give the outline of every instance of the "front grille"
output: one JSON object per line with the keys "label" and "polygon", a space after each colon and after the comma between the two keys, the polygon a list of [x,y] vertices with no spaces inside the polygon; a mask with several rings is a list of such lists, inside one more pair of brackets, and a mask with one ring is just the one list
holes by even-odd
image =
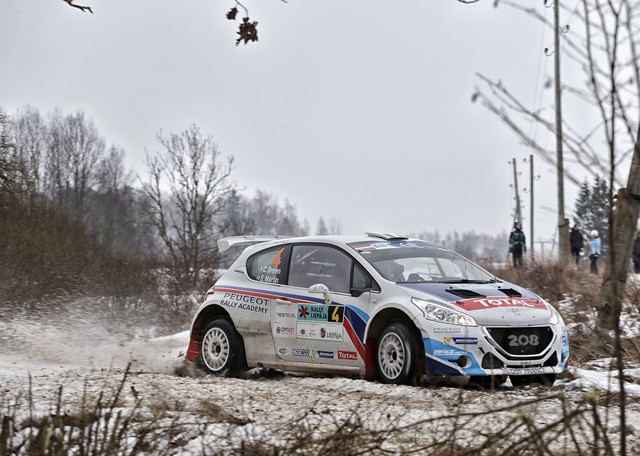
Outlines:
{"label": "front grille", "polygon": [[533,356],[538,355],[544,352],[551,342],[553,338],[553,333],[550,327],[522,327],[520,328],[487,328],[487,330],[496,343],[509,355],[518,356]]}

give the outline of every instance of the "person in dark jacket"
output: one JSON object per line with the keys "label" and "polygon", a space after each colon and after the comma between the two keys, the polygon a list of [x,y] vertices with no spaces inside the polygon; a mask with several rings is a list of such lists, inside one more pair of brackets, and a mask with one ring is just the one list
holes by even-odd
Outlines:
{"label": "person in dark jacket", "polygon": [[513,266],[517,267],[522,265],[522,259],[523,253],[526,253],[526,241],[525,236],[522,230],[521,222],[516,221],[514,224],[514,227],[510,234],[509,243],[509,251],[512,255],[513,262]]}
{"label": "person in dark jacket", "polygon": [[601,240],[599,234],[597,230],[592,230],[590,234],[592,238],[589,240],[590,248],[590,253],[589,257],[591,261],[590,266],[590,272],[594,274],[598,274],[598,267],[597,265],[598,259],[601,254]]}
{"label": "person in dark jacket", "polygon": [[584,246],[584,239],[582,234],[575,224],[570,231],[570,245],[571,253],[575,260],[576,265],[579,265],[580,257],[580,253]]}
{"label": "person in dark jacket", "polygon": [[633,262],[634,266],[634,271],[636,274],[640,273],[640,232],[638,232],[635,239],[634,244],[632,255]]}

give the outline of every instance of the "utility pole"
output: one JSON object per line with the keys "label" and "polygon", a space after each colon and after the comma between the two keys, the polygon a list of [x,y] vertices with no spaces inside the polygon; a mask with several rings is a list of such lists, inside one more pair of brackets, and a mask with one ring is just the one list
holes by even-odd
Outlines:
{"label": "utility pole", "polygon": [[566,264],[568,253],[568,243],[567,235],[568,221],[565,217],[564,206],[564,184],[563,161],[563,142],[562,119],[560,65],[560,27],[559,20],[560,0],[554,0],[554,55],[555,77],[555,100],[556,108],[555,112],[556,126],[557,168],[558,204],[558,230],[559,264],[562,266]]}
{"label": "utility pole", "polygon": [[533,155],[531,154],[529,159],[530,163],[530,250],[531,260],[534,261],[534,174]]}
{"label": "utility pole", "polygon": [[514,157],[512,161],[513,166],[514,182],[514,186],[516,202],[516,207],[514,213],[514,222],[519,221],[517,222],[522,222],[521,206],[520,201],[519,191],[517,177],[516,159]]}

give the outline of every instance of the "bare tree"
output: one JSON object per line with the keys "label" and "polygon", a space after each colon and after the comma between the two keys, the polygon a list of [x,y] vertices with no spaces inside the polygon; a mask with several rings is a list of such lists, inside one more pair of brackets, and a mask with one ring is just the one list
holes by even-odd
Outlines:
{"label": "bare tree", "polygon": [[9,118],[0,107],[0,203],[5,194],[15,194],[15,188],[16,176],[18,173],[18,169],[13,158],[15,147],[10,138],[9,129],[10,123]]}
{"label": "bare tree", "polygon": [[[624,435],[625,425],[623,374],[624,367],[621,347],[620,316],[630,254],[637,225],[640,201],[640,56],[637,49],[640,32],[640,3],[636,0],[583,0],[566,12],[580,21],[581,29],[566,27],[563,42],[564,53],[583,70],[586,81],[585,87],[562,86],[562,92],[583,103],[583,108],[592,111],[597,121],[586,130],[571,128],[566,116],[561,121],[566,134],[562,144],[572,153],[577,163],[590,170],[609,177],[609,254],[605,269],[602,290],[603,304],[599,310],[599,327],[615,329],[615,349],[620,382],[621,428]],[[500,83],[481,76],[482,80],[491,92],[488,96],[479,88],[473,96],[506,123],[546,161],[555,162],[550,153],[531,136],[526,134],[512,115],[517,115],[553,131],[556,126],[549,116],[534,108],[527,108]],[[501,1],[530,15],[555,30],[555,25],[550,23],[539,11],[508,0]],[[625,188],[620,189],[615,207],[613,190],[624,182],[617,169],[632,155]],[[621,453],[626,455],[626,439],[621,439]],[[605,158],[600,152],[604,143]]]}
{"label": "bare tree", "polygon": [[[570,5],[572,9],[563,8],[581,27],[566,28],[562,38],[564,51],[569,60],[581,68],[585,77],[585,86],[564,85],[562,89],[564,96],[571,96],[571,101],[581,109],[592,113],[595,122],[586,128],[579,128],[565,116],[562,120],[564,130],[563,145],[575,163],[594,176],[603,175],[608,176],[611,208],[617,207],[619,223],[611,223],[610,256],[606,266],[603,287],[603,300],[605,304],[600,313],[600,324],[606,327],[615,327],[615,315],[611,310],[622,295],[632,241],[637,221],[637,197],[640,193],[640,163],[637,158],[640,99],[640,82],[637,43],[640,33],[638,26],[640,3],[636,0],[624,0],[610,1],[599,0]],[[483,75],[479,75],[484,87],[476,90],[473,97],[502,120],[530,147],[549,164],[556,164],[553,152],[540,143],[523,125],[532,122],[551,133],[555,132],[554,111],[529,107],[517,99],[501,81],[495,81]],[[521,11],[553,29],[554,25],[536,8],[530,8],[517,2],[502,0],[501,2]],[[566,167],[565,176],[576,185],[580,185],[580,179]],[[613,191],[626,184],[627,192],[621,192],[615,207]],[[620,171],[621,165],[628,162],[630,157],[631,165],[626,179]],[[608,217],[613,221],[614,215],[612,211]],[[602,153],[604,143],[606,154]]]}
{"label": "bare tree", "polygon": [[198,275],[203,268],[216,268],[218,254],[215,239],[223,227],[217,222],[217,217],[226,212],[228,198],[235,189],[236,185],[230,178],[233,167],[233,157],[228,157],[224,163],[218,148],[211,136],[203,137],[198,127],[193,125],[179,134],[171,134],[166,137],[158,132],[157,139],[164,149],[153,155],[147,155],[148,181],[143,183],[143,192],[145,196],[144,209],[146,218],[155,231],[165,248],[174,269],[189,287],[197,283]]}
{"label": "bare tree", "polygon": [[21,163],[25,170],[25,180],[24,184],[28,189],[29,194],[33,197],[35,197],[42,192],[42,183],[44,156],[44,151],[46,147],[47,131],[47,127],[44,119],[38,110],[27,105],[25,108],[16,112],[11,123],[11,134],[15,143],[15,152],[16,160]]}
{"label": "bare tree", "polygon": [[132,185],[135,179],[132,172],[126,170],[124,162],[125,152],[121,147],[111,146],[106,154],[96,165],[94,191],[90,193],[89,216],[87,223],[102,245],[111,251],[139,255],[145,251],[146,244],[142,239],[142,230],[138,220],[139,216],[137,192]]}
{"label": "bare tree", "polygon": [[105,154],[105,142],[100,136],[94,123],[86,119],[83,112],[79,110],[76,114],[63,115],[60,110],[56,110],[49,116],[49,126],[46,144],[46,153],[44,165],[44,191],[54,201],[57,206],[76,218],[80,221],[86,221],[88,196],[96,183],[96,165]]}

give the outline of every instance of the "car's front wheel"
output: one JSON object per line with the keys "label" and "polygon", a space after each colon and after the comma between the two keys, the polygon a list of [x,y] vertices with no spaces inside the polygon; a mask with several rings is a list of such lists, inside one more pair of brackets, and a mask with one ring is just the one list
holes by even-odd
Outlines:
{"label": "car's front wheel", "polygon": [[386,383],[401,384],[414,384],[418,382],[421,377],[421,365],[419,344],[417,338],[406,323],[402,321],[393,321],[382,332],[378,340],[376,354],[377,368],[379,376],[382,382]]}
{"label": "car's front wheel", "polygon": [[209,372],[220,375],[236,374],[244,368],[246,364],[244,350],[244,346],[241,337],[228,319],[223,318],[219,318],[210,322],[206,327],[204,331],[201,345],[200,354],[201,360],[204,366]]}

